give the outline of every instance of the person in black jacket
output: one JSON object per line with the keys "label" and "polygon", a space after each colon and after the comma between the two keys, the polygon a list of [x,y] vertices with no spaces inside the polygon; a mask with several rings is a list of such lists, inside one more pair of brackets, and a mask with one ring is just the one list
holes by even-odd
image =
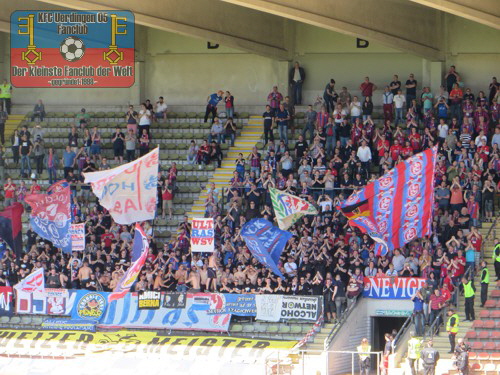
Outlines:
{"label": "person in black jacket", "polygon": [[302,90],[303,82],[305,81],[306,75],[304,68],[303,69],[297,61],[296,61],[293,68],[290,69],[289,76],[289,83],[292,89],[293,97],[295,105],[302,105]]}

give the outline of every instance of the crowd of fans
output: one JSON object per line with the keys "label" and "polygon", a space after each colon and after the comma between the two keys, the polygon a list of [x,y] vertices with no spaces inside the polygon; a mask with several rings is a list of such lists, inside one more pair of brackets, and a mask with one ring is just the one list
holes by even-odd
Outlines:
{"label": "crowd of fans", "polygon": [[[249,155],[239,155],[229,187],[221,192],[214,184],[208,187],[205,216],[214,218],[216,246],[215,254],[191,254],[189,250],[190,226],[187,216],[180,225],[174,239],[166,244],[154,237],[152,223],[143,223],[151,243],[150,253],[134,290],[163,290],[168,291],[207,290],[231,293],[277,293],[307,295],[324,295],[326,319],[334,319],[342,314],[345,304],[353,303],[363,288],[363,278],[380,276],[401,277],[421,276],[427,278],[432,290],[446,285],[451,291],[458,284],[467,267],[477,267],[482,238],[478,230],[482,221],[492,220],[499,183],[500,139],[498,96],[500,85],[493,78],[488,95],[472,93],[452,66],[444,79],[445,85],[434,95],[426,86],[420,91],[413,75],[402,85],[397,76],[381,91],[366,77],[360,87],[363,97],[352,96],[345,87],[337,94],[334,79],[328,83],[323,96],[304,113],[304,126],[295,143],[287,138],[299,129],[293,103],[275,88],[269,95],[264,120],[265,145],[262,152],[255,147]],[[66,255],[41,239],[30,229],[27,234],[26,253],[18,264],[9,250],[0,261],[0,284],[14,284],[36,268],[46,268],[46,287],[67,287],[111,291],[131,262],[132,227],[117,225],[99,204],[89,205],[90,187],[82,184],[81,172],[109,169],[108,161],[100,153],[101,138],[97,129],[88,129],[88,120],[83,109],[78,124],[72,128],[64,154],[59,157],[49,148],[44,159],[50,174],[51,183],[55,181],[60,158],[64,169],[64,176],[71,184],[74,193],[72,209],[76,222],[86,223],[86,252]],[[433,233],[430,237],[416,240],[386,256],[376,256],[372,239],[352,229],[334,207],[352,193],[410,156],[435,145],[440,148],[436,173],[436,197]],[[318,208],[319,215],[304,217],[289,229],[293,236],[286,246],[278,265],[285,280],[278,278],[252,257],[240,234],[241,227],[254,217],[275,220],[268,187],[275,187],[306,199]],[[151,138],[150,125],[154,118],[164,120],[167,113],[154,112],[150,104],[145,103],[138,114],[131,106],[126,116],[127,128],[126,135],[118,127],[112,137],[116,161],[134,159],[136,141],[139,136],[141,154],[147,152]],[[220,90],[208,98],[207,115],[212,114],[213,124],[208,138],[199,148],[193,140],[187,152],[187,162],[202,164],[221,161],[220,143],[227,139],[234,143],[236,130],[230,115],[223,124],[214,108],[224,97]],[[171,202],[175,189],[177,170],[175,162],[167,172],[159,175],[158,204],[163,217],[172,215]],[[38,136],[43,141],[43,132],[23,128],[14,144],[22,158],[25,139],[34,141],[29,152],[35,152]],[[15,186],[9,179],[3,188],[6,201],[22,200],[28,186]],[[375,118],[372,97],[382,95],[382,119]],[[274,127],[279,130],[279,138],[275,140]]]}

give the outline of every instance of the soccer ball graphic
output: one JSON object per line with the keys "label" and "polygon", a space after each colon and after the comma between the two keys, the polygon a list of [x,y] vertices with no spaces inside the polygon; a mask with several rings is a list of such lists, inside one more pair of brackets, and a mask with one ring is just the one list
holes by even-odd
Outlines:
{"label": "soccer ball graphic", "polygon": [[64,59],[70,62],[74,62],[80,60],[84,56],[85,50],[85,46],[83,42],[80,38],[73,36],[69,36],[61,42],[60,47],[60,53]]}

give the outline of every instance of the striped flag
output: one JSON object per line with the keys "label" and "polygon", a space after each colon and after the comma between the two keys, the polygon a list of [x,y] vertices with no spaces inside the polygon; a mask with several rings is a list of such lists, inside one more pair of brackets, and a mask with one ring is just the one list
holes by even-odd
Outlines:
{"label": "striped flag", "polygon": [[301,198],[274,188],[270,188],[271,199],[276,216],[279,228],[282,230],[286,230],[304,215],[317,215],[318,213],[317,209],[312,204]]}
{"label": "striped flag", "polygon": [[114,292],[110,294],[108,298],[109,302],[123,297],[127,293],[128,293],[136,280],[142,268],[146,261],[149,251],[149,244],[147,236],[142,227],[136,223],[135,230],[132,259],[138,254],[141,254],[131,265],[114,290]]}
{"label": "striped flag", "polygon": [[437,157],[437,148],[434,147],[411,157],[398,165],[380,178],[354,193],[337,207],[349,220],[349,224],[370,235],[376,243],[376,249],[379,255],[384,255],[388,252],[401,247],[415,239],[430,235],[432,228],[432,214],[434,199],[434,184],[435,168]]}

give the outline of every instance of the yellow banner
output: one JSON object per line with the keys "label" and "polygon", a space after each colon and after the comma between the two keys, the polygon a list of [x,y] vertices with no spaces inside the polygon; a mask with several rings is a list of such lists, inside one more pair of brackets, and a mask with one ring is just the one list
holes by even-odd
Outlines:
{"label": "yellow banner", "polygon": [[95,351],[112,349],[114,347],[126,348],[127,351],[134,351],[146,353],[164,351],[171,352],[177,347],[185,352],[196,347],[198,354],[208,354],[208,351],[198,349],[210,348],[223,350],[228,349],[250,349],[254,351],[261,349],[289,349],[296,345],[296,341],[284,341],[260,339],[249,339],[224,336],[172,336],[162,335],[155,332],[133,331],[101,332],[94,333],[75,331],[46,331],[24,330],[0,330],[0,351],[9,352],[16,348],[47,349],[72,349],[78,351]]}

